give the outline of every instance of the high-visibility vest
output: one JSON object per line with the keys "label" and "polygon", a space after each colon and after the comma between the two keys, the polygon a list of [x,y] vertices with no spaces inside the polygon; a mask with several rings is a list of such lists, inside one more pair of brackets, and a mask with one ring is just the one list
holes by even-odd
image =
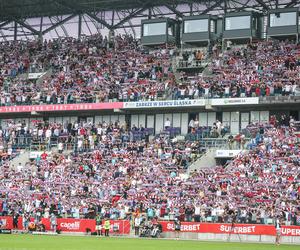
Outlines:
{"label": "high-visibility vest", "polygon": [[107,219],[104,223],[104,229],[107,229],[105,230],[110,229],[110,221],[108,220]]}

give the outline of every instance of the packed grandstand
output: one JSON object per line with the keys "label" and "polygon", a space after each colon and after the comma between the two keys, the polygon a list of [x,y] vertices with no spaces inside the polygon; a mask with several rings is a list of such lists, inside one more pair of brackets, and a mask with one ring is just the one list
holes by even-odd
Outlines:
{"label": "packed grandstand", "polygon": [[[282,215],[294,225],[299,221],[299,196],[300,188],[296,181],[300,178],[297,167],[299,163],[298,139],[295,128],[291,123],[256,124],[258,131],[252,144],[252,150],[245,156],[235,158],[228,166],[202,170],[186,177],[185,172],[193,156],[198,154],[199,143],[191,141],[174,142],[171,138],[156,138],[152,140],[131,141],[127,124],[112,123],[94,124],[38,124],[30,129],[21,120],[17,123],[9,123],[5,129],[1,129],[2,152],[9,151],[7,159],[3,156],[1,171],[1,214],[5,215],[17,213],[23,216],[48,216],[54,212],[59,216],[91,218],[100,213],[113,219],[124,219],[135,211],[146,212],[149,217],[178,217],[182,220],[206,221],[209,216],[212,221],[228,221],[228,213],[233,209],[238,211],[238,219],[242,222],[259,222],[263,223],[277,215]],[[17,44],[4,44],[10,48],[22,48],[10,57],[3,53],[4,62],[2,76],[14,76],[22,73],[31,67],[43,68],[51,65],[58,70],[38,87],[29,81],[20,81],[16,78],[8,92],[2,91],[1,105],[28,105],[44,103],[97,102],[106,101],[110,99],[129,100],[157,99],[158,92],[175,91],[176,87],[170,65],[170,50],[158,50],[150,54],[143,51],[131,36],[117,37],[116,42],[118,47],[117,51],[106,51],[105,42],[94,44],[95,39],[102,39],[97,36],[81,42],[75,40],[57,41],[23,43],[21,47]],[[213,71],[219,73],[212,78],[192,80],[174,94],[179,98],[199,98],[203,94],[225,96],[294,95],[299,79],[299,47],[291,42],[264,41],[253,46],[249,45],[246,49],[230,51],[212,63]],[[18,145],[28,144],[32,140],[49,142],[54,137],[63,144],[76,143],[75,153],[67,156],[54,154],[48,157],[46,153],[36,161],[25,163],[9,168],[9,161]],[[127,52],[123,60],[119,58]],[[216,82],[220,90],[214,88]],[[247,64],[248,57],[253,59]],[[96,60],[101,57],[101,63]],[[232,74],[239,76],[234,78]]]}
{"label": "packed grandstand", "polygon": [[[47,104],[94,103],[113,101],[137,101],[173,99],[184,99],[235,97],[253,97],[283,95],[295,95],[299,88],[299,77],[298,73],[299,59],[299,46],[292,41],[281,41],[274,40],[258,42],[241,48],[235,48],[221,53],[217,48],[205,53],[211,53],[212,60],[209,66],[213,76],[189,75],[182,73],[182,81],[175,81],[174,73],[172,69],[172,59],[176,54],[174,47],[160,49],[148,50],[141,46],[138,41],[129,35],[115,37],[114,49],[107,49],[108,41],[99,34],[80,41],[70,38],[39,42],[6,42],[1,45],[2,56],[1,75],[2,79],[1,106]],[[50,68],[54,69],[52,74],[37,85],[33,80],[21,80],[13,77],[28,71],[36,72]],[[13,78],[8,87],[4,82],[5,76]],[[192,54],[188,56],[188,61],[200,61]]]}
{"label": "packed grandstand", "polygon": [[[162,221],[209,223],[274,224],[278,217],[283,225],[300,226],[300,128],[298,103],[295,109],[299,116],[283,112],[271,115],[266,120],[250,121],[238,133],[234,133],[229,123],[222,122],[218,117],[205,127],[198,115],[187,118],[187,130],[185,134],[180,126],[173,126],[174,120],[164,119],[162,129],[157,129],[125,119],[121,121],[112,119],[99,121],[83,119],[53,121],[44,115],[44,119],[37,120],[10,115],[2,119],[0,130],[0,218],[12,217],[14,229],[27,230],[31,221],[40,226],[46,218],[50,221],[62,218],[101,220],[129,220],[136,229],[147,221],[157,224]],[[130,35],[116,35],[111,42],[105,35],[98,34],[80,39],[64,38],[40,41],[4,41],[0,46],[1,89],[0,94],[0,105],[6,107],[43,105],[78,104],[179,100],[204,100],[230,98],[280,98],[285,97],[289,100],[299,94],[300,84],[300,44],[291,39],[265,39],[248,42],[243,45],[221,48],[220,44],[200,50],[182,52],[174,44],[150,48],[143,46],[139,40]],[[214,166],[203,166],[199,168],[191,168],[212,150],[207,140],[215,142],[223,141],[219,149],[238,151],[229,161],[217,161]],[[205,73],[186,71],[176,71],[176,61],[185,68],[206,63]],[[28,73],[48,72],[39,81],[22,77]],[[35,157],[19,163],[20,156],[30,151],[38,151]],[[61,113],[56,116],[69,116]]]}

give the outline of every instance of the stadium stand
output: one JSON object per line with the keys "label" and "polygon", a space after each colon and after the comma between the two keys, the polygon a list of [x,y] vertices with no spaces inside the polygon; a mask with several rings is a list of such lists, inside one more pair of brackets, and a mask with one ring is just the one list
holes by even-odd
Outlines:
{"label": "stadium stand", "polygon": [[[42,27],[36,40],[16,41],[3,41],[0,46],[0,222],[13,218],[13,228],[32,231],[32,224],[42,225],[41,230],[61,231],[62,225],[56,225],[57,219],[75,219],[66,226],[67,232],[96,232],[92,228],[76,229],[79,219],[98,223],[94,226],[106,225],[106,235],[110,229],[118,231],[113,225],[113,221],[121,221],[129,227],[125,234],[130,234],[130,226],[136,226],[136,235],[152,236],[140,222],[154,224],[156,238],[163,230],[158,223],[172,223],[181,230],[180,222],[183,226],[219,223],[231,228],[229,234],[234,233],[235,222],[240,225],[249,224],[276,225],[278,220],[287,226],[300,226],[300,121],[299,97],[300,89],[300,45],[298,41],[298,23],[296,38],[287,37],[252,39],[242,39],[228,45],[222,34],[215,34],[218,38],[207,42],[207,46],[199,48],[176,42],[175,28],[178,19],[157,19],[165,23],[171,22],[172,26],[162,28],[167,42],[143,46],[143,24],[141,40],[129,34],[113,34],[114,27],[109,27],[109,37],[99,33],[88,36],[43,39]],[[225,19],[214,17],[213,21],[225,31]],[[154,24],[159,30],[160,21],[147,20],[146,26]],[[254,231],[253,235],[272,235],[273,231],[263,234]],[[172,39],[172,43],[168,43],[168,34]],[[263,17],[263,13],[257,13],[257,17]],[[292,236],[298,236],[296,230]],[[198,229],[193,232],[203,233]]]}
{"label": "stadium stand", "polygon": [[[3,56],[4,60],[2,78],[10,77],[9,87],[2,83],[1,100],[1,106],[22,105],[82,103],[95,103],[113,101],[138,101],[147,100],[211,98],[281,96],[295,96],[299,86],[299,76],[297,72],[300,63],[299,58],[299,45],[289,42],[267,41],[250,44],[243,48],[234,48],[214,56],[210,65],[212,74],[208,76],[182,75],[182,80],[176,83],[174,79],[172,64],[173,49],[144,50],[131,36],[116,37],[114,49],[107,49],[107,42],[102,36],[98,35],[79,41],[73,39],[46,41],[41,44],[37,42],[32,42],[17,44],[7,44],[15,53],[6,52]],[[49,68],[51,65],[55,71],[40,84],[30,80],[20,80],[16,76],[27,71],[34,72]]]}
{"label": "stadium stand", "polygon": [[[199,153],[197,142],[177,142],[164,138],[157,138],[152,141],[131,142],[124,140],[121,126],[117,124],[95,129],[88,126],[69,129],[69,133],[79,137],[74,154],[65,155],[45,152],[36,160],[10,168],[6,161],[1,166],[1,214],[5,215],[17,213],[21,216],[34,216],[38,221],[43,217],[48,218],[53,213],[63,217],[92,218],[98,213],[111,219],[124,219],[136,212],[146,213],[148,218],[158,217],[171,219],[178,218],[183,221],[230,222],[232,212],[237,214],[237,221],[243,223],[257,223],[268,224],[269,220],[279,215],[284,217],[286,222],[292,225],[297,225],[299,218],[299,182],[300,174],[298,170],[299,162],[299,134],[294,125],[279,124],[256,127],[257,131],[251,145],[252,150],[245,155],[239,155],[225,167],[219,167],[193,172],[190,176],[186,176],[186,170],[192,158]],[[47,131],[34,135],[40,138],[51,136]]]}

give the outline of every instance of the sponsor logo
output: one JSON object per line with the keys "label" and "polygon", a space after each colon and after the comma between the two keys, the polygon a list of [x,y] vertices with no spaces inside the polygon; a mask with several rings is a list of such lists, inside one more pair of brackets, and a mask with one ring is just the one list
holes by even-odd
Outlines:
{"label": "sponsor logo", "polygon": [[[180,231],[185,232],[198,232],[200,229],[200,224],[191,224],[187,225],[181,225],[180,230]],[[175,230],[175,225],[172,223],[168,223],[167,225],[167,229],[170,230]]]}
{"label": "sponsor logo", "polygon": [[246,100],[244,99],[225,99],[224,102],[224,104],[235,104],[246,103]]}
{"label": "sponsor logo", "polygon": [[60,227],[63,229],[72,230],[79,230],[80,226],[80,222],[78,221],[71,223],[64,222],[60,223]]}
{"label": "sponsor logo", "polygon": [[221,225],[220,227],[220,231],[222,232],[242,234],[253,233],[255,233],[255,230],[256,226],[236,226],[234,227],[226,225]]}
{"label": "sponsor logo", "polygon": [[221,99],[212,99],[211,104],[214,105],[234,105],[255,104],[259,104],[259,98],[257,97],[252,97],[250,98],[231,98],[225,99],[227,98]]}
{"label": "sponsor logo", "polygon": [[203,106],[205,105],[205,101],[201,99],[199,100],[180,100],[162,101],[158,101],[140,102],[128,102],[124,104],[124,107],[127,108],[138,108],[165,107],[172,107],[191,106]]}
{"label": "sponsor logo", "polygon": [[281,231],[282,235],[298,236],[300,236],[300,229],[292,228],[281,228]]}

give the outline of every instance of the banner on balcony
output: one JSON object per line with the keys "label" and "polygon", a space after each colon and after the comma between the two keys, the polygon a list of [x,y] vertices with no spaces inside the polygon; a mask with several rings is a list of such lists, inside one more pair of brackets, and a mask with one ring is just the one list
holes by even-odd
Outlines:
{"label": "banner on balcony", "polygon": [[159,101],[150,101],[130,102],[125,102],[124,105],[124,109],[135,109],[154,108],[161,108],[180,107],[198,107],[205,106],[205,100],[203,99],[198,99],[194,100],[179,100]]}
{"label": "banner on balcony", "polygon": [[250,97],[246,98],[225,98],[215,99],[211,99],[211,105],[214,106],[230,106],[247,105],[255,105],[259,104],[259,98],[257,97]]}
{"label": "banner on balcony", "polygon": [[0,107],[0,113],[21,113],[40,112],[49,112],[62,111],[60,112],[67,111],[79,111],[100,110],[110,110],[123,108],[123,103],[121,102],[112,102],[110,103],[93,103],[71,104],[59,104],[39,105],[9,106],[4,106]]}

